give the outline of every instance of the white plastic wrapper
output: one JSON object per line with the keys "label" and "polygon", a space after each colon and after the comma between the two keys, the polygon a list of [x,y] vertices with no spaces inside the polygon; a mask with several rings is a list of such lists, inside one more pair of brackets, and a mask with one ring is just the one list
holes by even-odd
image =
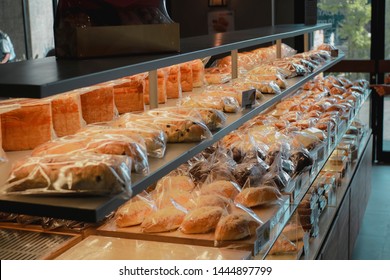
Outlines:
{"label": "white plastic wrapper", "polygon": [[13,167],[10,175],[4,187],[5,193],[10,194],[37,195],[69,195],[73,196],[98,195],[110,195],[125,192],[130,197],[132,192],[131,187],[131,159],[126,156],[87,154],[82,155],[51,155],[39,157],[28,157],[15,163]]}

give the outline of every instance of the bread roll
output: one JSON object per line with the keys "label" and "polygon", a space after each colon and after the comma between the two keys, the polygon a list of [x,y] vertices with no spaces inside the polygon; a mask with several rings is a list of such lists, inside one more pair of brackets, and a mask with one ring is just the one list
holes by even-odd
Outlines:
{"label": "bread roll", "polygon": [[233,202],[229,199],[220,195],[211,194],[209,195],[200,195],[195,201],[195,206],[199,208],[207,206],[212,206],[219,207],[223,209],[226,209],[229,213],[232,203]]}
{"label": "bread roll", "polygon": [[186,213],[172,206],[152,212],[150,215],[145,218],[141,225],[142,231],[149,233],[166,232],[175,230],[179,228],[185,217]]}
{"label": "bread roll", "polygon": [[281,194],[277,188],[267,186],[264,186],[260,187],[244,188],[235,198],[235,202],[243,205],[247,207],[252,207],[262,205],[276,201],[281,197]]}
{"label": "bread roll", "polygon": [[144,200],[138,200],[136,201],[130,200],[118,209],[115,215],[115,222],[118,227],[126,227],[133,226],[141,224],[144,220],[153,210],[152,204]]}
{"label": "bread roll", "polygon": [[225,210],[219,207],[213,206],[206,206],[197,208],[189,212],[185,217],[180,227],[180,229],[183,233],[187,234],[206,233],[214,230],[217,224],[220,219],[226,212]]}
{"label": "bread roll", "polygon": [[217,180],[217,181],[202,186],[201,191],[201,195],[216,194],[230,199],[234,199],[238,194],[240,191],[240,187],[236,184],[230,181],[221,180]]}

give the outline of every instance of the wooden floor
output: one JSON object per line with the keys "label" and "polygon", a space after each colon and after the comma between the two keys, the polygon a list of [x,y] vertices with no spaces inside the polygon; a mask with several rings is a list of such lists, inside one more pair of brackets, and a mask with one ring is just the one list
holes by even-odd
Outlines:
{"label": "wooden floor", "polygon": [[372,190],[357,241],[354,248],[352,259],[357,260],[390,260],[390,165],[374,165],[372,171]]}

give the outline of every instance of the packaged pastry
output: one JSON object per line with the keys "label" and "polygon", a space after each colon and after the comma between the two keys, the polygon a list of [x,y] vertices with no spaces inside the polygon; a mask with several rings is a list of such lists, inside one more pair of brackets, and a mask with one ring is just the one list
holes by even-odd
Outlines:
{"label": "packaged pastry", "polygon": [[232,205],[232,200],[223,196],[214,194],[207,194],[205,195],[200,195],[196,197],[194,203],[193,203],[196,208],[201,208],[207,206],[213,206],[218,207],[224,209],[228,212],[230,212]]}
{"label": "packaged pastry", "polygon": [[193,87],[196,88],[202,87],[204,85],[205,73],[205,68],[204,64],[201,59],[198,59],[191,61],[192,72],[193,82]]}
{"label": "packaged pastry", "polygon": [[17,106],[17,109],[5,112],[1,114],[1,118],[2,148],[6,151],[11,151],[30,150],[41,144],[51,140],[55,137],[52,118],[51,102],[47,100],[38,100],[22,98],[23,99],[12,99],[0,101],[0,107]]}
{"label": "packaged pastry", "polygon": [[131,76],[111,81],[113,85],[114,91],[114,98],[115,104],[119,114],[131,112],[141,112],[145,110],[144,99],[144,86],[145,74],[140,74]]}
{"label": "packaged pastry", "polygon": [[280,94],[281,92],[281,90],[277,83],[273,81],[265,80],[262,81],[254,80],[250,77],[245,79],[245,83],[253,87],[262,93],[267,94]]}
{"label": "packaged pastry", "polygon": [[228,82],[232,79],[231,76],[231,71],[229,67],[211,67],[205,69],[205,81],[207,85],[218,84],[223,84]]}
{"label": "packaged pastry", "polygon": [[157,208],[160,209],[173,206],[179,208],[181,207],[185,209],[192,208],[193,204],[194,197],[196,197],[196,193],[194,193],[178,188],[170,187],[172,188],[163,189],[163,191],[152,191],[150,194],[154,201]]}
{"label": "packaged pastry", "polygon": [[154,211],[156,210],[153,202],[145,198],[138,195],[137,196],[129,200],[119,208],[116,212],[114,217],[116,225],[121,228],[133,226],[141,224],[145,219],[148,216]]}
{"label": "packaged pastry", "polygon": [[126,123],[125,119],[118,119],[114,121],[109,123],[100,123],[93,125],[88,125],[78,133],[94,136],[95,135],[107,134],[108,135],[122,135],[130,137],[141,137],[144,139],[147,152],[148,156],[160,158],[164,156],[166,148],[167,138],[165,134],[162,130],[145,125],[132,123]]}
{"label": "packaged pastry", "polygon": [[173,66],[167,67],[163,69],[166,73],[167,77],[166,82],[166,91],[167,97],[168,99],[181,98],[182,94],[181,78],[181,74],[179,65],[175,65]]}
{"label": "packaged pastry", "polygon": [[[255,66],[255,62],[253,59],[253,55],[250,53],[238,53],[238,56],[237,61],[239,69],[242,69],[248,71],[254,68]],[[221,59],[220,59],[216,62],[216,66],[218,67],[222,67],[231,68],[231,62],[232,64],[231,57],[232,56],[227,56]]]}
{"label": "packaged pastry", "polygon": [[215,232],[215,240],[220,241],[239,240],[251,236],[255,235],[256,229],[262,224],[257,220],[255,219],[247,213],[243,212],[235,212],[222,217],[219,221],[216,227]]}
{"label": "packaged pastry", "polygon": [[268,186],[261,186],[259,187],[255,187],[243,188],[241,192],[235,197],[235,202],[243,205],[247,207],[253,207],[271,203],[278,201],[282,196],[279,190],[276,188]]}
{"label": "packaged pastry", "polygon": [[81,104],[82,110],[82,115],[87,124],[102,122],[110,121],[114,119],[118,114],[117,110],[115,106],[114,95],[114,89],[112,84],[103,84],[84,88],[82,88],[74,91],[71,93],[80,95]]}
{"label": "packaged pastry", "polygon": [[224,180],[218,180],[211,183],[203,185],[200,190],[200,194],[203,195],[211,194],[220,195],[227,198],[232,199],[233,199],[238,195],[241,190],[239,186],[233,182]]}
{"label": "packaged pastry", "polygon": [[292,242],[282,233],[278,238],[272,247],[269,253],[269,254],[273,255],[294,253],[298,250],[296,245]]}
{"label": "packaged pastry", "polygon": [[157,193],[167,192],[171,190],[180,190],[188,192],[190,192],[195,188],[195,184],[194,183],[191,179],[190,177],[183,175],[167,175],[160,179],[157,183],[155,190]]}
{"label": "packaged pastry", "polygon": [[233,88],[232,87],[226,88],[222,86],[218,86],[214,85],[212,86],[210,86],[206,87],[206,89],[202,91],[201,95],[204,96],[226,97],[231,97],[237,100],[241,107],[242,101],[242,92],[237,91]]}
{"label": "packaged pastry", "polygon": [[193,89],[193,77],[192,64],[191,62],[188,62],[180,64],[180,71],[181,79],[180,77],[181,87],[183,92],[191,92]]}
{"label": "packaged pastry", "polygon": [[133,114],[125,114],[120,117],[120,122],[124,122],[131,127],[132,123],[140,124],[146,126],[154,128],[163,130],[167,137],[167,141],[170,143],[191,142],[198,142],[207,139],[212,138],[212,135],[210,131],[204,123],[190,117],[186,117],[178,114],[174,116],[157,117],[146,114],[139,115]]}
{"label": "packaged pastry", "polygon": [[178,115],[182,115],[188,117],[194,118],[204,123],[211,131],[215,130],[224,126],[226,122],[226,115],[222,112],[218,110],[211,108],[201,108],[179,107],[166,107],[166,108],[150,110],[146,114],[154,116],[166,116],[166,117]]}
{"label": "packaged pastry", "polygon": [[69,92],[67,93],[63,93],[46,98],[47,101],[48,99],[51,103],[52,115],[53,127],[56,134],[59,137],[70,135],[74,134],[84,126],[87,125],[82,115],[82,111],[80,95]]}
{"label": "packaged pastry", "polygon": [[[157,98],[158,104],[165,104],[167,101],[167,87],[166,89],[167,82],[167,73],[161,69],[160,68],[157,72]],[[147,105],[151,104],[150,103],[150,96],[149,92],[150,88],[149,80],[149,76],[147,75],[144,80],[144,93],[143,91],[144,99],[144,103]]]}
{"label": "packaged pastry", "polygon": [[277,74],[275,75],[257,74],[248,74],[250,75],[246,75],[245,78],[251,81],[256,82],[268,82],[272,81],[281,89],[285,89],[287,86],[287,82],[282,76]]}
{"label": "packaged pastry", "polygon": [[193,95],[180,99],[178,103],[179,106],[197,108],[211,108],[222,111],[228,113],[235,113],[240,111],[241,107],[237,99],[232,97],[224,96],[195,96]]}
{"label": "packaged pastry", "polygon": [[197,208],[190,211],[185,217],[179,229],[182,233],[189,234],[206,233],[214,230],[222,216],[227,214],[226,210],[220,207],[214,206],[205,206]]}
{"label": "packaged pastry", "polygon": [[15,163],[12,168],[11,173],[5,186],[5,192],[9,194],[44,195],[109,195],[119,193],[123,191],[131,196],[131,159],[126,156],[91,154],[75,155],[50,155],[39,157],[27,157]]}
{"label": "packaged pastry", "polygon": [[186,213],[173,206],[168,207],[154,211],[147,216],[144,220],[141,225],[142,231],[146,233],[151,233],[166,232],[173,231],[179,228],[183,221],[186,215]]}
{"label": "packaged pastry", "polygon": [[80,133],[80,134],[59,138],[45,143],[35,148],[32,152],[32,156],[56,155],[93,153],[100,154],[123,155],[129,156],[132,160],[133,169],[136,173],[147,174],[149,171],[149,165],[147,157],[146,147],[143,138],[134,136],[131,137],[123,135],[113,134],[112,135],[106,134],[95,135],[92,137],[88,135],[84,135]]}

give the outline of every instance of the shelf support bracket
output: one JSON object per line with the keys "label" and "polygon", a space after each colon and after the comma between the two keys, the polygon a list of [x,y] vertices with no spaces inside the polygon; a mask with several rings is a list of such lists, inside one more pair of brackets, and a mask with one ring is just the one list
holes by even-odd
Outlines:
{"label": "shelf support bracket", "polygon": [[158,81],[157,70],[152,70],[150,71],[149,72],[149,103],[150,109],[158,108]]}
{"label": "shelf support bracket", "polygon": [[238,78],[238,50],[232,50],[231,53],[231,67],[232,67],[231,71],[232,75],[232,79],[234,79]]}
{"label": "shelf support bracket", "polygon": [[276,58],[282,58],[282,43],[281,39],[277,39],[279,40],[276,40]]}

